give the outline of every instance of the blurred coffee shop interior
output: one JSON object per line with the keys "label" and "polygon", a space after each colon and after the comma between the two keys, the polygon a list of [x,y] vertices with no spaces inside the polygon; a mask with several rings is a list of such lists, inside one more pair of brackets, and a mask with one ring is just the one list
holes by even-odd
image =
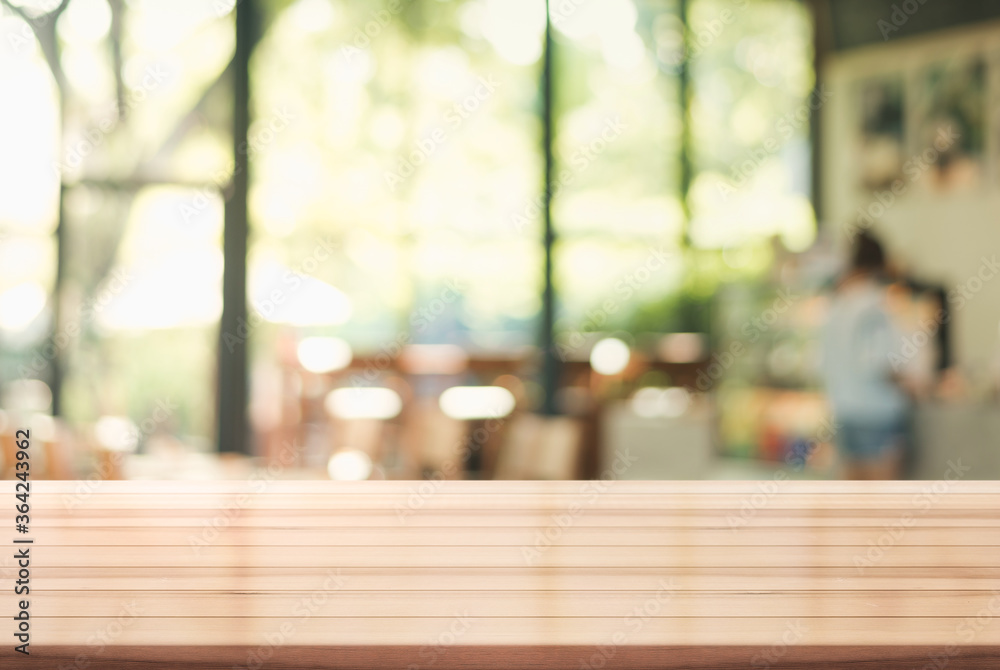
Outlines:
{"label": "blurred coffee shop interior", "polygon": [[992,283],[1000,237],[1000,3],[995,0],[549,0],[491,0],[0,0],[0,400],[5,478],[13,473],[14,430],[31,427],[33,476],[64,479],[278,478],[387,479],[690,479],[839,477],[835,432],[820,376],[820,334],[853,236],[865,230],[882,240],[895,272],[889,295],[908,374],[919,381],[905,476],[936,480],[958,458],[976,479],[1000,479],[1000,281]]}

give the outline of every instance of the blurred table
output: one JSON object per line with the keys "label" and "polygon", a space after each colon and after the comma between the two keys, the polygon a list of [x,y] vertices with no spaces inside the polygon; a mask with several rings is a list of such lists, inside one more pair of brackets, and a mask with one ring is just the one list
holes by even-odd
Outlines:
{"label": "blurred table", "polygon": [[951,463],[961,460],[961,466],[969,469],[961,473],[964,479],[995,480],[1000,479],[1000,408],[993,404],[925,402],[918,405],[914,428],[914,459],[912,477],[916,479],[940,480],[951,467]]}
{"label": "blurred table", "polygon": [[707,408],[698,408],[677,417],[656,416],[644,417],[634,414],[629,401],[619,401],[609,405],[602,414],[601,469],[604,470],[623,460],[623,454],[627,454],[630,460],[628,468],[623,472],[616,472],[617,479],[638,480],[671,480],[704,479],[709,475],[715,456],[712,425]]}
{"label": "blurred table", "polygon": [[[124,668],[500,668],[746,668],[809,668],[852,667],[908,670],[945,653],[949,669],[989,667],[1000,655],[1000,593],[1000,483],[952,482],[926,510],[915,502],[926,485],[918,482],[785,482],[735,528],[729,520],[762,494],[759,482],[274,482],[263,492],[251,482],[110,482],[71,510],[62,502],[75,483],[39,481],[32,486],[31,656],[15,654],[11,638],[0,649],[2,666],[21,669],[69,667]],[[19,571],[7,550],[0,568],[0,610],[9,625],[17,606],[12,587]],[[3,505],[0,515],[7,529],[13,522],[13,505]],[[888,535],[886,529],[910,517],[902,533]],[[2,483],[0,494],[13,501],[13,482]]]}

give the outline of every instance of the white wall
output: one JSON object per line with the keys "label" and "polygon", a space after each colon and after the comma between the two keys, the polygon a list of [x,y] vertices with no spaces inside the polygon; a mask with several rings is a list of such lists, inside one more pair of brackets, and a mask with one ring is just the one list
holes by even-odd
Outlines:
{"label": "white wall", "polygon": [[[952,56],[983,54],[989,63],[987,97],[991,101],[986,143],[984,180],[979,187],[962,192],[942,193],[932,189],[928,179],[904,177],[907,187],[871,229],[884,240],[891,255],[898,256],[921,279],[937,281],[950,289],[969,280],[982,265],[982,256],[1000,258],[1000,90],[1000,21],[858,48],[832,57],[823,75],[832,96],[823,108],[822,129],[823,224],[836,232],[837,244],[848,244],[847,227],[855,221],[858,206],[867,207],[876,197],[859,186],[854,145],[860,114],[856,83],[873,75],[901,72],[912,77],[929,64],[941,62]],[[956,312],[952,328],[955,358],[966,372],[981,373],[997,353],[1000,318],[1000,275],[986,282],[978,293]],[[908,147],[905,156],[909,158],[914,149]],[[909,80],[907,97],[914,87]]]}

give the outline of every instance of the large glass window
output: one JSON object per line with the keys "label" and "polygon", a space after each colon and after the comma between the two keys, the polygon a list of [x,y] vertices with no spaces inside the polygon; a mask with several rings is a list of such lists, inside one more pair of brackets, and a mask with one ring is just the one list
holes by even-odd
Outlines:
{"label": "large glass window", "polygon": [[[690,0],[687,41],[677,0],[595,0],[551,3],[554,183],[544,185],[540,87],[545,25],[543,0],[296,0],[260,2],[260,36],[251,61],[248,299],[254,324],[235,336],[250,343],[255,403],[307,336],[339,337],[361,358],[395,352],[401,344],[451,344],[480,357],[515,355],[536,344],[541,305],[543,190],[552,189],[558,332],[615,331],[668,333],[708,328],[702,307],[721,282],[760,275],[771,259],[771,235],[795,251],[810,244],[816,227],[808,199],[808,112],[813,87],[808,12],[794,0]],[[103,416],[126,416],[138,425],[164,399],[178,406],[165,430],[200,443],[213,437],[219,317],[222,309],[223,207],[232,170],[232,60],[235,49],[233,4],[185,0],[71,0],[56,24],[55,43],[43,49],[18,13],[3,9],[0,87],[18,92],[20,104],[0,107],[0,125],[24,131],[0,136],[0,370],[5,384],[19,377],[52,379],[50,351],[60,350],[64,364],[63,412],[74,425],[87,426]],[[691,191],[683,194],[684,141],[691,166]],[[46,11],[47,3],[14,3],[30,14]],[[688,99],[682,95],[681,72],[687,64]],[[57,299],[64,318],[52,331]],[[308,397],[300,379],[287,388]]]}

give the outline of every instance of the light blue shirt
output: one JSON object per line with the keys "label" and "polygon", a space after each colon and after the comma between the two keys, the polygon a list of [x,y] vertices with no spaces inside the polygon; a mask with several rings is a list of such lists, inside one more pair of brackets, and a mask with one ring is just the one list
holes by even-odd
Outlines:
{"label": "light blue shirt", "polygon": [[823,337],[823,370],[828,396],[836,419],[881,425],[901,420],[907,412],[909,405],[908,397],[891,378],[893,371],[890,357],[901,340],[901,333],[895,328],[887,312],[885,289],[873,281],[865,281],[845,288],[834,295]]}

